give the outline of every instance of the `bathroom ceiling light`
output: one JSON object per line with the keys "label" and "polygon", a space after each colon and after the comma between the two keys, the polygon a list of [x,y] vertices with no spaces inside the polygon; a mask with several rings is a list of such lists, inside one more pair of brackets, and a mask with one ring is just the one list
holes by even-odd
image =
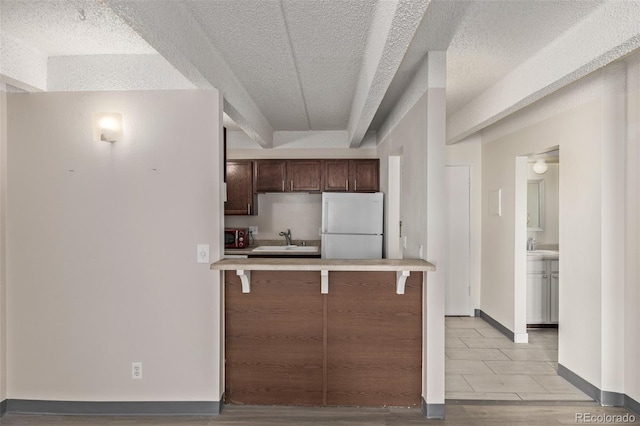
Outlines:
{"label": "bathroom ceiling light", "polygon": [[114,142],[122,140],[123,136],[123,117],[121,113],[107,112],[98,112],[93,114],[93,137],[94,141],[99,141]]}
{"label": "bathroom ceiling light", "polygon": [[533,171],[537,174],[542,174],[546,173],[548,169],[548,165],[544,159],[539,159],[541,160],[537,160],[533,166]]}

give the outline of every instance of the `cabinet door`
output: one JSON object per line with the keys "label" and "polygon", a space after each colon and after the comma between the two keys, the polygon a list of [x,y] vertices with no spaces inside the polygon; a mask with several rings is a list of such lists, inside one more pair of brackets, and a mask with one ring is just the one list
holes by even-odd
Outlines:
{"label": "cabinet door", "polygon": [[542,324],[548,322],[548,302],[549,298],[548,289],[548,276],[544,273],[531,273],[527,275],[527,313],[526,311],[527,324]]}
{"label": "cabinet door", "polygon": [[322,175],[321,160],[291,160],[287,162],[287,169],[288,187],[285,189],[292,192],[322,192]]}
{"label": "cabinet door", "polygon": [[377,192],[379,189],[379,160],[375,159],[369,160],[352,160],[350,163],[350,181],[352,184],[350,190],[354,192]]}
{"label": "cabinet door", "polygon": [[549,314],[550,316],[549,321],[554,324],[558,324],[559,320],[559,273],[552,273],[550,277],[550,296],[549,300],[550,310]]}
{"label": "cabinet door", "polygon": [[286,170],[286,160],[257,160],[255,163],[254,186],[254,191],[258,193],[263,192],[285,192]]}
{"label": "cabinet door", "polygon": [[253,163],[250,161],[239,162],[232,161],[226,163],[227,185],[227,200],[225,203],[225,215],[247,215],[256,214],[257,209],[254,201],[253,186]]}
{"label": "cabinet door", "polygon": [[349,160],[324,160],[324,191],[339,192],[349,192]]}

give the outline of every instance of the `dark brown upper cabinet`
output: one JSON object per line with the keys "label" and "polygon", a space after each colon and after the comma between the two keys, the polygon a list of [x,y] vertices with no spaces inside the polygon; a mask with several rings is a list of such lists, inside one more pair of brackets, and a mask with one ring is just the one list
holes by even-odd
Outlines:
{"label": "dark brown upper cabinet", "polygon": [[322,173],[321,160],[256,160],[254,168],[254,189],[255,193],[272,192],[322,192]]}
{"label": "dark brown upper cabinet", "polygon": [[284,192],[286,185],[286,160],[256,160],[254,163],[254,190],[256,193],[271,192]]}
{"label": "dark brown upper cabinet", "polygon": [[331,192],[375,192],[379,191],[379,159],[357,159],[353,160],[341,159],[337,160],[324,160],[324,191]]}
{"label": "dark brown upper cabinet", "polygon": [[226,169],[227,200],[225,203],[225,215],[253,215],[257,214],[257,197],[253,190],[253,161],[230,161],[226,163],[225,171]]}
{"label": "dark brown upper cabinet", "polygon": [[289,160],[287,163],[287,177],[289,184],[288,190],[292,192],[322,192],[322,169],[320,160]]}

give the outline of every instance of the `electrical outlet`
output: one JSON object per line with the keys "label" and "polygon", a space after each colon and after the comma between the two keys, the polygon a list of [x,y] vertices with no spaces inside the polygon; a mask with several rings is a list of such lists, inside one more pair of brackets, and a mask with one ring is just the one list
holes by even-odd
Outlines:
{"label": "electrical outlet", "polygon": [[256,235],[258,234],[258,226],[249,226],[249,233],[255,236]]}
{"label": "electrical outlet", "polygon": [[142,362],[133,362],[132,365],[132,379],[142,379]]}
{"label": "electrical outlet", "polygon": [[419,258],[422,259],[423,259],[423,245],[420,245],[419,248]]}
{"label": "electrical outlet", "polygon": [[407,247],[407,237],[406,235],[402,237],[402,243],[403,249],[406,249]]}
{"label": "electrical outlet", "polygon": [[209,245],[207,244],[197,244],[197,263],[209,263]]}

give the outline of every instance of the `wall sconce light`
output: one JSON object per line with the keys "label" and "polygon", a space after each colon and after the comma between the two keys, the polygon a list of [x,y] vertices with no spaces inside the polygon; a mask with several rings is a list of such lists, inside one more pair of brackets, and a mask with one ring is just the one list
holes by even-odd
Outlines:
{"label": "wall sconce light", "polygon": [[546,173],[548,169],[548,165],[544,159],[538,159],[533,166],[533,171],[537,174],[542,174]]}
{"label": "wall sconce light", "polygon": [[123,136],[123,117],[121,113],[105,112],[98,112],[92,114],[93,122],[93,141],[99,141],[114,142],[122,140]]}

